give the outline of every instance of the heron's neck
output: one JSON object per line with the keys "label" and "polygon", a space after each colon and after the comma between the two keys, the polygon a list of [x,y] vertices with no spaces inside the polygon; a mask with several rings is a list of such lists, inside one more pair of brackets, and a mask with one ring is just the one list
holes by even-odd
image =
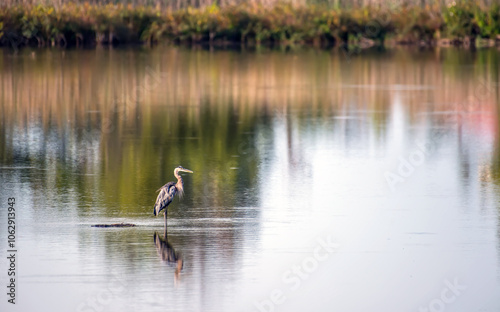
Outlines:
{"label": "heron's neck", "polygon": [[179,172],[174,172],[174,174],[177,179],[176,187],[179,194],[179,197],[182,197],[183,195],[183,182],[182,177],[177,173]]}

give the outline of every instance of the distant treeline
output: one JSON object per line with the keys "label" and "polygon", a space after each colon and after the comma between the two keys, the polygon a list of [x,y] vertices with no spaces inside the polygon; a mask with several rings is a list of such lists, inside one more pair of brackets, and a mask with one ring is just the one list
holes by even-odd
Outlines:
{"label": "distant treeline", "polygon": [[22,5],[39,5],[37,4],[59,6],[65,4],[72,3],[97,5],[118,4],[138,6],[153,6],[157,8],[163,8],[178,9],[190,7],[198,8],[213,5],[217,5],[223,7],[228,5],[251,4],[258,4],[268,6],[284,2],[296,5],[324,5],[333,8],[357,8],[365,6],[376,6],[391,9],[402,6],[418,6],[422,7],[438,5],[444,7],[460,1],[465,2],[474,2],[474,4],[486,7],[496,4],[500,4],[500,0],[475,0],[477,1],[455,0],[1,0],[2,4],[9,6],[21,4]]}
{"label": "distant treeline", "polygon": [[485,6],[471,2],[452,3],[445,6],[438,3],[431,5],[398,5],[391,8],[374,4],[344,9],[333,8],[322,5],[296,5],[281,2],[271,5],[248,3],[220,6],[214,4],[200,8],[191,8],[172,10],[151,6],[114,4],[94,5],[87,2],[83,4],[72,3],[57,5],[38,5],[24,4],[0,7],[0,45],[16,47],[26,45],[48,46],[53,45],[63,46],[132,43],[155,43],[161,41],[170,41],[178,43],[207,43],[217,45],[237,44],[250,45],[270,44],[289,45],[308,44],[318,46],[351,45],[365,47],[386,43],[401,44],[436,45],[440,44],[495,45],[500,41],[500,6],[496,4]]}

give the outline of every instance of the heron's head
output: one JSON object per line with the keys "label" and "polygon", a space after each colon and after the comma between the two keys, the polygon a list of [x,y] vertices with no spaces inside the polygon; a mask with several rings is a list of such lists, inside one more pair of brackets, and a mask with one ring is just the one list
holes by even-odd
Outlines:
{"label": "heron's head", "polygon": [[190,170],[182,167],[183,166],[177,166],[179,167],[175,168],[174,173],[177,174],[179,172],[183,172],[192,173],[194,172]]}

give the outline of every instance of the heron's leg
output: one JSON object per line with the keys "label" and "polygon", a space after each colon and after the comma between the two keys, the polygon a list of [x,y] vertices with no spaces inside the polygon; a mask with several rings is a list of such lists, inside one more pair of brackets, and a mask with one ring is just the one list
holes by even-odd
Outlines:
{"label": "heron's leg", "polygon": [[165,217],[164,230],[164,237],[165,241],[169,241],[167,239],[167,220]]}
{"label": "heron's leg", "polygon": [[167,211],[165,208],[164,217],[164,224],[165,230],[166,232],[167,224]]}

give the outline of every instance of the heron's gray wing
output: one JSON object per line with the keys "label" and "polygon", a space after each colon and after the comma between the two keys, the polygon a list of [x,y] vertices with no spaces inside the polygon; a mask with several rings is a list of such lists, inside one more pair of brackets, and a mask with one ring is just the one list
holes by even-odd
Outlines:
{"label": "heron's gray wing", "polygon": [[155,216],[159,214],[161,210],[165,209],[172,201],[177,191],[175,185],[175,183],[171,182],[169,182],[160,189],[160,192],[156,200],[156,202],[154,206],[154,214]]}

